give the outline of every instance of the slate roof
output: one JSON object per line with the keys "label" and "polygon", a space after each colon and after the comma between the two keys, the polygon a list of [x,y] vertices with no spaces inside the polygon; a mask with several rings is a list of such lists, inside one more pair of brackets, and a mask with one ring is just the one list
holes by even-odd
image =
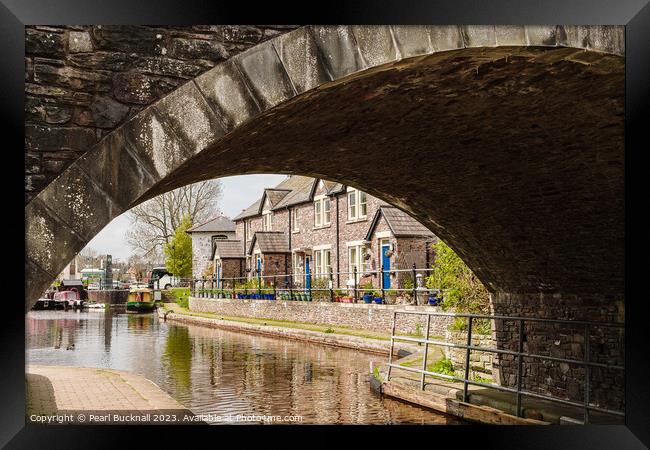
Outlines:
{"label": "slate roof", "polygon": [[416,220],[404,212],[397,208],[389,205],[383,205],[378,208],[372,221],[366,236],[366,240],[370,240],[376,226],[379,222],[380,218],[383,216],[387,223],[391,231],[395,237],[433,237],[436,235]]}
{"label": "slate roof", "polygon": [[272,209],[276,207],[278,203],[282,201],[283,197],[284,198],[292,191],[288,189],[266,188],[265,193],[266,197],[269,201]]}
{"label": "slate roof", "polygon": [[229,217],[223,216],[218,216],[196,225],[188,229],[186,233],[201,232],[231,232],[235,231],[235,223]]}
{"label": "slate roof", "polygon": [[215,244],[213,250],[211,259],[214,260],[215,256],[217,256],[221,259],[234,258],[244,258],[242,243],[240,240],[215,240]]}
{"label": "slate roof", "polygon": [[274,187],[266,189],[263,195],[234,218],[235,221],[262,214],[262,202],[267,195],[274,210],[300,203],[310,201],[316,178],[294,175],[284,180]]}
{"label": "slate roof", "polygon": [[256,241],[261,253],[290,253],[289,244],[284,232],[255,232],[251,241],[248,253],[252,254],[256,243]]}
{"label": "slate roof", "polygon": [[[265,189],[263,196],[235,217],[235,221],[262,214],[262,203],[266,197],[270,200],[272,210],[276,210],[311,201],[319,179],[305,176],[294,175],[284,180],[275,187]],[[345,190],[345,185],[335,182],[326,180],[322,180],[325,186],[328,195],[338,194]]]}
{"label": "slate roof", "polygon": [[291,190],[273,209],[278,209],[310,201],[312,200],[313,193],[317,179],[310,177],[298,176],[294,176],[291,184]]}

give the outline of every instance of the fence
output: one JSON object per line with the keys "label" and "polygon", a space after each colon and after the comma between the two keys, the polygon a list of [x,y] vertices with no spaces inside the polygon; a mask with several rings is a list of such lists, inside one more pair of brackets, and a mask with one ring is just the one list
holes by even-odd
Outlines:
{"label": "fence", "polygon": [[[584,417],[584,423],[588,425],[590,410],[616,416],[625,417],[624,410],[614,410],[593,405],[590,399],[590,370],[595,367],[624,372],[624,366],[590,361],[590,328],[595,327],[624,328],[624,324],[539,318],[487,315],[446,313],[434,312],[394,311],[387,376],[389,382],[392,369],[400,369],[421,374],[420,387],[424,391],[426,375],[463,383],[463,401],[468,402],[468,385],[475,385],[516,394],[516,415],[522,417],[522,397],[526,396],[582,408]],[[561,363],[578,365],[585,367],[583,402],[579,402],[556,396],[529,391],[522,389],[522,373],[524,358]],[[581,360],[550,356],[537,353],[524,352],[524,330],[526,322],[554,324],[583,327],[584,335],[584,358]],[[501,355],[513,355],[517,360],[516,388],[470,380],[470,351],[486,352]],[[472,330],[473,324],[476,319],[485,320],[518,321],[518,351],[472,345]],[[429,345],[465,349],[464,377],[460,377],[427,370],[427,357]],[[467,319],[467,341],[466,345],[429,340],[429,329],[432,316],[449,316]],[[424,344],[424,354],[421,368],[410,367],[394,364],[392,358],[395,341],[404,341],[413,343]],[[425,338],[419,338],[396,335],[395,329],[398,314],[411,315],[427,315]]]}
{"label": "fence", "polygon": [[[363,298],[363,302],[390,303],[400,296],[416,303],[424,302],[425,296],[430,305],[439,305],[443,294],[442,290],[425,288],[425,276],[434,269],[429,268],[419,269],[415,265],[410,269],[398,269],[386,270],[382,268],[375,270],[336,272],[330,270],[328,274],[288,274],[262,275],[257,271],[252,277],[217,278],[216,275],[210,278],[193,279],[190,286],[193,296],[201,298],[242,298],[296,300],[311,301],[315,299],[323,301],[338,301],[356,303]],[[343,288],[336,280],[340,280],[342,275],[348,279]],[[392,288],[393,277],[398,287]],[[369,280],[361,283],[363,279]]]}

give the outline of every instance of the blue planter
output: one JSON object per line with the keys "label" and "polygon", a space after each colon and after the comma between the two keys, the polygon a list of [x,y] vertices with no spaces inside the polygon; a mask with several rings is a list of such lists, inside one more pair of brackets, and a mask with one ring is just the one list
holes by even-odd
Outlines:
{"label": "blue planter", "polygon": [[435,294],[430,294],[428,297],[428,304],[432,306],[436,306],[439,304],[440,300]]}
{"label": "blue planter", "polygon": [[380,297],[374,297],[374,302],[377,304],[382,304],[382,298]]}
{"label": "blue planter", "polygon": [[372,303],[373,300],[373,296],[369,294],[364,294],[363,299],[364,303],[368,303],[366,304]]}

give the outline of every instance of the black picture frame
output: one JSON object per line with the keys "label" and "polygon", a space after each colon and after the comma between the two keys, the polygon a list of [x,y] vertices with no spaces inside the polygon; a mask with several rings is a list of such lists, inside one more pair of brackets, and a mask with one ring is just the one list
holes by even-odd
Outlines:
{"label": "black picture frame", "polygon": [[[0,37],[3,59],[1,64],[2,122],[9,129],[3,136],[3,157],[10,160],[4,171],[5,197],[16,211],[6,212],[4,240],[7,282],[3,301],[0,354],[2,363],[0,390],[0,443],[10,448],[72,448],[117,447],[132,444],[134,433],[145,435],[147,446],[168,445],[175,441],[187,445],[200,445],[199,440],[208,439],[209,445],[226,445],[226,434],[232,444],[247,445],[251,436],[272,444],[276,433],[289,430],[279,441],[284,444],[311,445],[317,435],[326,436],[331,445],[341,445],[353,438],[356,445],[382,445],[387,434],[400,434],[401,445],[437,445],[443,435],[454,443],[463,444],[473,440],[483,448],[641,448],[650,444],[650,390],[647,386],[648,328],[642,309],[645,298],[641,289],[644,268],[643,251],[640,241],[647,229],[640,221],[647,201],[641,192],[648,177],[644,170],[644,151],[647,147],[650,52],[650,7],[646,0],[590,1],[573,0],[521,1],[494,0],[482,2],[469,0],[434,2],[397,0],[290,4],[267,3],[183,1],[69,0],[0,0]],[[162,24],[186,25],[200,24],[296,23],[347,24],[353,23],[440,24],[604,24],[626,25],[626,256],[626,426],[489,427],[482,426],[450,427],[343,427],[301,426],[299,431],[292,427],[256,427],[253,434],[246,427],[56,426],[25,425],[25,400],[25,317],[20,275],[24,253],[22,240],[9,235],[24,226],[24,192],[17,188],[24,182],[19,167],[23,167],[24,121],[24,26],[30,24]],[[346,437],[336,438],[332,431],[345,433]]]}

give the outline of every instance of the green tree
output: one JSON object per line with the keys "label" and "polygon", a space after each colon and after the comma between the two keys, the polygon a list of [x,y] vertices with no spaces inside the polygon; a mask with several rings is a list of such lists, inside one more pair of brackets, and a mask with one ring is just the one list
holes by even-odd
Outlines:
{"label": "green tree", "polygon": [[186,231],[193,225],[189,215],[185,215],[182,219],[180,224],[175,230],[170,243],[163,243],[163,252],[165,257],[166,267],[168,271],[176,276],[186,278],[191,277],[192,271],[192,243],[190,235]]}
{"label": "green tree", "polygon": [[[433,246],[435,258],[431,273],[426,280],[426,286],[430,289],[439,289],[443,291],[443,299],[442,306],[444,310],[451,310],[461,313],[490,314],[489,293],[485,287],[458,255],[446,244],[439,239]],[[489,333],[489,322],[476,320],[476,326]],[[454,327],[463,329],[464,320],[457,320]]]}

